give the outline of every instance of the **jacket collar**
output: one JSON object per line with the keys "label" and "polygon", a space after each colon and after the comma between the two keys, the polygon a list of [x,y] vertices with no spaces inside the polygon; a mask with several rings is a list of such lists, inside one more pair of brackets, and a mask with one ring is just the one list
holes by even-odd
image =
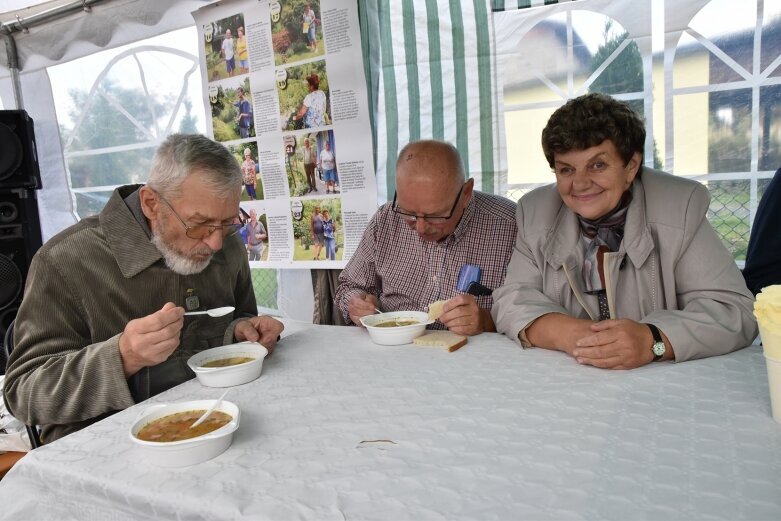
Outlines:
{"label": "jacket collar", "polygon": [[[577,216],[562,202],[551,229],[548,234],[548,240],[543,252],[546,262],[555,269],[559,269],[564,263],[569,268],[574,269],[578,268],[582,262],[583,253],[579,244],[581,237],[580,229]],[[633,199],[628,208],[624,230],[624,238],[618,251],[625,253],[636,268],[642,265],[655,247],[647,224],[645,195],[641,179],[637,177],[631,187]]]}
{"label": "jacket collar", "polygon": [[[142,185],[127,185],[115,189],[106,205],[99,215],[99,220],[103,229],[108,244],[124,277],[131,278],[137,275],[157,262],[163,260],[163,256],[151,242],[151,230],[146,218],[141,209],[138,191]],[[224,251],[220,250],[213,256],[212,261],[221,264],[225,263]]]}

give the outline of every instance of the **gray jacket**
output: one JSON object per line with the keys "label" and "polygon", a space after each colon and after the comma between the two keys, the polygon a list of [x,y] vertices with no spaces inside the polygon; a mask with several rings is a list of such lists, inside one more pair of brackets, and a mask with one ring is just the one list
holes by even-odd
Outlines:
{"label": "gray jacket", "polygon": [[[148,226],[140,211],[136,185],[116,189],[101,214],[83,220],[49,240],[38,252],[31,263],[24,298],[16,319],[15,346],[8,363],[5,385],[5,400],[11,412],[24,423],[42,425],[44,442],[51,441],[194,377],[185,362],[191,355],[204,349],[233,342],[233,327],[237,318],[256,315],[257,311],[245,248],[239,235],[227,239],[203,273],[189,276],[179,276],[167,268],[158,250],[151,244]],[[186,317],[179,346],[168,360],[156,366],[143,369],[129,379],[125,379],[119,351],[119,337],[128,321],[148,315],[158,310],[168,301],[184,307],[189,288],[198,298],[202,309],[230,305],[238,310],[232,315],[216,318],[199,315]]]}
{"label": "gray jacket", "polygon": [[[605,281],[611,316],[654,324],[669,337],[677,362],[727,353],[749,345],[757,337],[757,325],[752,311],[753,299],[734,260],[706,219],[710,195],[701,183],[645,168],[632,185],[633,199],[628,209],[623,240],[618,252],[605,254]],[[495,291],[492,313],[498,330],[519,342],[518,335],[540,316],[554,312],[595,320],[598,315],[596,297],[584,293],[581,272],[585,248],[576,215],[563,203],[554,184],[531,191],[517,205],[518,236],[504,285]]]}

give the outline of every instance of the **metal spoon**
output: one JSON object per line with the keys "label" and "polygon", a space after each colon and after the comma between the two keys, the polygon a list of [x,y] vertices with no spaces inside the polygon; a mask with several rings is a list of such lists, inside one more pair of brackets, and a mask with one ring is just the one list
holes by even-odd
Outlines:
{"label": "metal spoon", "polygon": [[228,314],[233,312],[235,308],[232,306],[221,307],[202,311],[198,311],[186,312],[185,315],[197,315],[206,314],[212,317],[220,317]]}
{"label": "metal spoon", "polygon": [[216,402],[200,417],[188,428],[194,428],[204,422],[211,413],[220,405],[224,397],[228,394],[229,389],[224,392]]}

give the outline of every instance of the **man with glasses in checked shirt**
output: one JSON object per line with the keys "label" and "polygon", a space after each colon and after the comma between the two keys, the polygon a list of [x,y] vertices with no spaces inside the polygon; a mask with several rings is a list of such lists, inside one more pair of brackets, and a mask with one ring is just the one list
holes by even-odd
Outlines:
{"label": "man with glasses in checked shirt", "polygon": [[473,335],[496,329],[490,315],[493,298],[489,295],[474,296],[457,291],[457,279],[462,266],[469,263],[482,269],[481,283],[492,290],[503,282],[516,237],[515,204],[506,198],[473,190],[474,179],[467,180],[459,153],[450,143],[432,140],[411,142],[400,151],[396,166],[396,193],[392,202],[380,207],[369,223],[356,251],[341,274],[335,300],[348,324],[360,324],[360,317],[381,311],[415,310],[424,311],[430,303],[445,299],[444,314],[429,328],[448,329],[458,334]]}
{"label": "man with glasses in checked shirt", "polygon": [[[50,239],[37,253],[30,266],[26,291],[15,324],[15,346],[8,364],[4,395],[10,411],[23,422],[43,426],[43,442],[49,442],[194,377],[186,362],[191,355],[208,348],[244,340],[257,341],[272,350],[284,326],[271,317],[258,316],[245,247],[237,232],[240,227],[238,213],[243,178],[238,163],[225,147],[203,136],[176,134],[168,137],[157,150],[147,184],[118,187],[99,215],[87,218]],[[184,316],[185,311],[201,310],[234,305],[234,313],[216,319],[207,315]]]}

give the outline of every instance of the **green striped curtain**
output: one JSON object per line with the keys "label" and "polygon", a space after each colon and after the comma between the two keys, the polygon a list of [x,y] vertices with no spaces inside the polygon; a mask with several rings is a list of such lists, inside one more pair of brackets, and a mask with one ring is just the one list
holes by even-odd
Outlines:
{"label": "green striped curtain", "polygon": [[568,2],[578,0],[491,0],[491,7],[493,11],[507,11],[517,9],[542,6]]}
{"label": "green striped curtain", "polygon": [[487,0],[359,0],[362,45],[369,89],[379,201],[388,200],[395,190],[395,163],[398,152],[408,141],[431,138],[449,141],[459,149],[467,172],[484,192],[497,191],[498,148],[498,115],[494,81],[493,30],[491,19],[491,2]]}

